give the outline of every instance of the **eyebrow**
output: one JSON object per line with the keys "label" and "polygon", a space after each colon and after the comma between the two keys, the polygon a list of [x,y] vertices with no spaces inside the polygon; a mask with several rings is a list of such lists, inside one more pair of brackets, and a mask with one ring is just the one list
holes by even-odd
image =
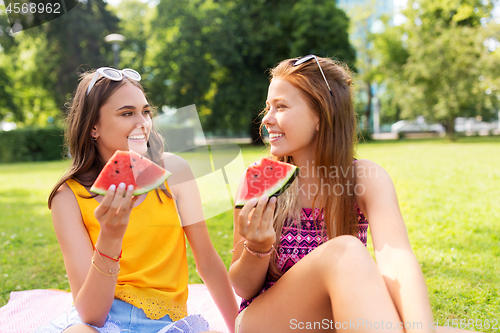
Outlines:
{"label": "eyebrow", "polygon": [[[125,105],[121,107],[116,110],[117,112],[125,110],[134,110],[136,109],[135,106],[131,105]],[[142,108],[142,109],[147,108],[151,107],[150,106],[149,104],[145,104]]]}
{"label": "eyebrow", "polygon": [[266,99],[266,103],[272,103],[281,102],[285,102],[286,104],[287,100],[285,98],[281,97],[276,97],[278,98],[275,98],[270,101],[267,101]]}

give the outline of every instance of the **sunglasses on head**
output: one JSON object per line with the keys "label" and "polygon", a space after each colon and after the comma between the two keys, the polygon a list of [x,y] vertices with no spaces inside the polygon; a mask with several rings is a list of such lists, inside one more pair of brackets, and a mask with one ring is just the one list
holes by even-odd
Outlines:
{"label": "sunglasses on head", "polygon": [[86,95],[88,95],[100,76],[102,76],[108,79],[115,81],[121,81],[124,76],[130,79],[137,81],[141,81],[141,75],[136,71],[132,69],[127,68],[120,70],[108,67],[102,67],[97,69],[95,74],[88,87]]}
{"label": "sunglasses on head", "polygon": [[313,59],[315,60],[319,67],[320,71],[329,90],[333,98],[333,94],[325,75],[320,64],[316,55],[307,55],[293,62],[293,66],[298,66]]}

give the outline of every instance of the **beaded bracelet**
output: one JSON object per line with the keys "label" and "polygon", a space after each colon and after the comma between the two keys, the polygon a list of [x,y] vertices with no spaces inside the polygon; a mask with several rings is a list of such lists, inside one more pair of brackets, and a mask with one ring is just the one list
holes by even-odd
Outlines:
{"label": "beaded bracelet", "polygon": [[122,255],[122,250],[118,256],[115,256],[111,257],[100,252],[97,248],[96,246],[95,248],[96,252],[101,256],[103,256],[116,262],[117,262],[121,259]]}
{"label": "beaded bracelet", "polygon": [[244,245],[244,249],[248,251],[251,254],[258,257],[258,258],[262,259],[262,258],[271,254],[274,250],[275,252],[274,245],[272,245],[270,250],[269,251],[264,253],[256,252],[248,248],[247,243],[245,240]]}

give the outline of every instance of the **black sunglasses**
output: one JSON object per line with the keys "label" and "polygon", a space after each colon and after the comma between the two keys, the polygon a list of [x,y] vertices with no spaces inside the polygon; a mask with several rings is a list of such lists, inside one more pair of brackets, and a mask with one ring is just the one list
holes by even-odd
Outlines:
{"label": "black sunglasses", "polygon": [[326,78],[324,73],[318,60],[316,55],[307,55],[293,62],[293,66],[297,66],[302,64],[314,58],[319,67],[321,73],[330,92],[333,98],[333,94],[331,89]]}

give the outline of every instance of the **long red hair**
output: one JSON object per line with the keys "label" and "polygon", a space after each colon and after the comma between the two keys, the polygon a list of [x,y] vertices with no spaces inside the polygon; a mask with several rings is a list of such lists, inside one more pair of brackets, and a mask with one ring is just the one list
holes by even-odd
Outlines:
{"label": "long red hair", "polygon": [[[357,121],[352,100],[352,92],[353,84],[350,72],[346,65],[328,58],[317,57],[319,62],[331,88],[331,94],[319,69],[318,65],[314,59],[297,66],[292,65],[298,59],[288,59],[281,62],[270,71],[271,80],[277,78],[286,80],[303,92],[307,102],[319,117],[319,130],[316,143],[314,164],[322,188],[329,189],[330,194],[322,196],[321,200],[314,200],[316,206],[323,209],[326,229],[329,239],[342,235],[355,235],[357,223],[353,193],[354,189],[354,170],[353,161],[357,146]],[[279,199],[274,219],[274,226],[277,233],[275,248],[279,247],[281,233],[285,224],[300,221],[300,215],[301,209],[298,192],[298,181],[293,184]],[[277,279],[283,274],[277,267],[274,253],[269,270],[270,274]],[[274,159],[294,164],[291,156],[281,156]],[[338,170],[334,178],[331,174],[331,170]],[[338,194],[338,189],[342,189],[342,193]]]}

